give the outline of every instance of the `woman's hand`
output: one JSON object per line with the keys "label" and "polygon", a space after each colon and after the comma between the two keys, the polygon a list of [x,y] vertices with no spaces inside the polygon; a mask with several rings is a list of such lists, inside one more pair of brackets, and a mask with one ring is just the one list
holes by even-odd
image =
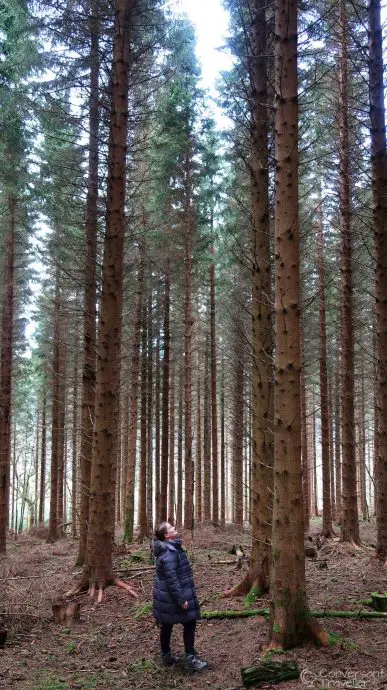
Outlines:
{"label": "woman's hand", "polygon": [[181,605],[181,607],[183,610],[187,610],[189,606],[188,601],[185,601],[184,604]]}

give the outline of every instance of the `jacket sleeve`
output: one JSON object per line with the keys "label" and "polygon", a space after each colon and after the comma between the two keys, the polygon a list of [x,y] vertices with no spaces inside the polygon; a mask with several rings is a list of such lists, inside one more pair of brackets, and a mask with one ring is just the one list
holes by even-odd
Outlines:
{"label": "jacket sleeve", "polygon": [[178,605],[182,606],[186,600],[183,594],[182,588],[178,577],[177,570],[177,554],[169,552],[162,560],[165,575],[165,579],[167,586],[169,592]]}

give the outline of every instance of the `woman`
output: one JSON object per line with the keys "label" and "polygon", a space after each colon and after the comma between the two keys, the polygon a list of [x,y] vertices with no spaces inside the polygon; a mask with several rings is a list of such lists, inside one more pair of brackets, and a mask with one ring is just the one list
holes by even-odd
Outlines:
{"label": "woman", "polygon": [[182,660],[187,670],[202,671],[208,668],[208,663],[200,658],[194,649],[196,622],[200,617],[200,610],[189,560],[175,529],[170,523],[164,521],[156,531],[152,546],[156,561],[156,574],[153,595],[153,607],[155,618],[160,624],[160,634],[161,656],[163,665],[168,666],[178,663],[180,659],[171,653],[170,643],[173,625],[179,623],[183,623],[183,636],[185,651],[185,655]]}

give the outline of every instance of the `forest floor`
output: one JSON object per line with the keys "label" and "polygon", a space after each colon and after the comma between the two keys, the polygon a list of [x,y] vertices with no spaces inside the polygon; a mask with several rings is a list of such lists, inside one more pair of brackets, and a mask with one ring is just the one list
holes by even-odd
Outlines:
{"label": "forest floor", "polygon": [[[154,572],[150,570],[149,545],[134,545],[125,552],[121,547],[115,555],[115,566],[140,594],[137,602],[119,588],[109,588],[102,604],[97,604],[86,595],[81,595],[81,620],[69,627],[53,622],[51,606],[73,583],[79,571],[74,569],[77,541],[69,537],[51,546],[34,533],[10,541],[7,555],[0,564],[0,613],[4,611],[8,637],[4,650],[0,650],[0,688],[32,690],[196,690],[211,688],[221,690],[236,690],[242,687],[240,669],[257,661],[268,638],[268,622],[261,617],[227,620],[203,620],[198,625],[196,648],[209,663],[209,670],[201,674],[186,674],[179,668],[165,669],[160,666],[158,650],[158,630],[147,605],[151,602]],[[302,672],[301,679],[272,686],[281,690],[306,690],[310,688],[365,688],[369,690],[387,689],[387,619],[370,620],[333,618],[324,620],[325,629],[345,637],[345,643],[325,649],[308,643],[286,655],[286,659],[296,660]],[[360,600],[368,599],[373,591],[386,591],[386,571],[374,556],[375,526],[364,522],[361,526],[363,548],[357,549],[334,540],[323,546],[315,560],[306,559],[308,598],[312,609],[364,610]],[[247,568],[237,569],[229,552],[233,545],[242,544],[248,553],[250,544],[249,530],[238,531],[232,526],[221,529],[198,526],[193,544],[188,547],[202,610],[225,609],[244,609],[244,599],[221,599],[218,594],[239,582]],[[181,627],[176,625],[173,636],[174,653],[183,653]],[[268,600],[255,601],[253,607],[268,607]],[[311,531],[317,533],[320,522],[312,520]]]}

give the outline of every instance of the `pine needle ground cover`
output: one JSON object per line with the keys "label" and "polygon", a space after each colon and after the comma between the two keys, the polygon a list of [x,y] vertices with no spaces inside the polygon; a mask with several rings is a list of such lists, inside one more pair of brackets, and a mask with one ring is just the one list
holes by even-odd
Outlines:
{"label": "pine needle ground cover", "polygon": [[[202,675],[187,675],[179,669],[160,668],[158,654],[158,630],[149,611],[154,576],[148,544],[133,545],[124,553],[117,549],[115,568],[139,592],[139,600],[135,602],[117,588],[109,588],[101,606],[91,602],[86,594],[78,598],[81,603],[80,624],[64,625],[52,623],[51,603],[60,598],[79,573],[74,567],[78,543],[67,537],[52,547],[36,536],[26,534],[16,543],[10,542],[8,554],[0,566],[0,599],[8,634],[5,650],[0,650],[0,688],[23,690],[153,690],[202,690],[206,687],[222,690],[233,690],[242,686],[240,669],[252,666],[259,661],[268,633],[268,622],[262,617],[204,620],[198,625],[197,648],[210,663],[210,669]],[[310,644],[286,654],[284,659],[297,663],[301,673],[300,679],[285,681],[276,686],[284,690],[299,690],[310,687],[333,687],[332,682],[342,683],[342,687],[383,688],[387,678],[387,620],[367,620],[332,618],[324,621],[325,628],[344,641],[330,648],[317,648]],[[307,579],[311,608],[322,611],[326,609],[349,611],[364,609],[373,592],[385,593],[385,572],[374,556],[374,526],[362,523],[362,548],[358,549],[332,541],[325,544],[314,561],[307,559]],[[237,584],[247,568],[246,562],[237,569],[229,552],[235,544],[241,545],[249,554],[250,534],[230,527],[223,530],[205,527],[197,531],[193,544],[185,540],[190,554],[202,610],[246,610],[247,603],[242,599],[222,599],[219,594]],[[174,652],[183,654],[182,629],[176,628],[173,639]],[[251,603],[251,608],[268,608],[268,599],[262,598]],[[316,522],[311,522],[315,531],[321,526]]]}

